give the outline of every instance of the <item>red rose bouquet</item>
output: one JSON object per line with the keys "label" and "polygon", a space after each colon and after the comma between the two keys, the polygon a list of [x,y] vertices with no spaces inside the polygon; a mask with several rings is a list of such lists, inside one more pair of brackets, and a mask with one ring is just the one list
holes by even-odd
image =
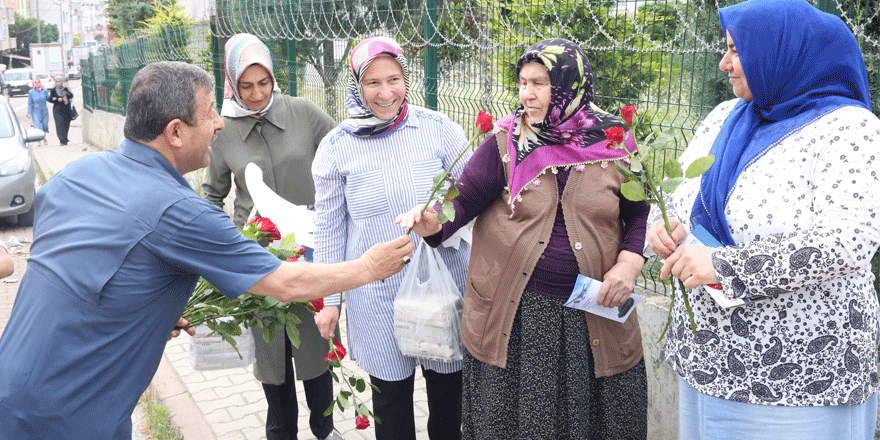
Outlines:
{"label": "red rose bouquet", "polygon": [[[213,333],[218,335],[235,347],[234,336],[241,336],[243,328],[260,329],[263,339],[268,342],[274,338],[276,333],[276,325],[284,326],[293,346],[299,346],[299,331],[297,326],[300,322],[297,312],[300,307],[306,307],[309,302],[292,302],[284,303],[273,298],[245,293],[235,298],[228,298],[206,280],[201,277],[185,307],[182,317],[191,319],[189,326],[206,325]],[[248,220],[241,232],[244,236],[258,241],[265,240],[273,241],[281,238],[280,233],[272,221],[267,218],[255,217]],[[291,234],[283,240],[278,248],[266,248],[281,260],[295,261],[302,257],[305,251],[303,247],[294,244],[295,237]]]}
{"label": "red rose bouquet", "polygon": [[[298,326],[301,322],[298,313],[300,307],[304,307],[316,314],[324,308],[323,298],[308,301],[283,303],[273,298],[245,293],[234,299],[228,298],[206,280],[201,278],[185,308],[183,317],[192,319],[190,326],[206,325],[215,334],[220,336],[234,347],[237,346],[233,337],[243,334],[242,328],[260,329],[263,338],[267,343],[276,337],[276,325],[284,326],[289,339],[294,347],[298,347],[300,343]],[[340,361],[348,354],[345,348],[336,338],[328,342],[329,351],[325,361],[340,371],[339,375],[331,369],[330,371],[335,380],[349,390],[340,390],[334,402],[343,411],[350,406],[356,408],[358,429],[364,429],[369,426],[369,417],[375,417],[366,405],[356,395],[365,391],[367,385],[366,381],[343,366]],[[268,218],[251,217],[241,230],[242,235],[266,245],[282,238],[275,224]],[[279,247],[265,247],[279,259],[289,262],[299,262],[305,253],[305,247],[295,244],[295,236],[291,234],[282,240]],[[325,412],[326,416],[332,413],[332,405]]]}

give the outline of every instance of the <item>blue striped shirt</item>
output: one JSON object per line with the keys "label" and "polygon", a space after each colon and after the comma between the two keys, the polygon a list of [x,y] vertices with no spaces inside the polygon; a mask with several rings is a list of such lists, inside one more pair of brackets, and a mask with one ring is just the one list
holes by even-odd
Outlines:
{"label": "blue striped shirt", "polygon": [[[358,138],[338,128],[330,132],[321,142],[312,167],[316,190],[315,205],[317,211],[315,239],[315,262],[333,263],[358,258],[374,244],[395,239],[405,232],[393,222],[396,216],[427,200],[433,177],[439,170],[448,168],[467,143],[462,128],[441,113],[410,105],[410,113],[404,125],[389,135],[379,138]],[[346,292],[349,353],[357,365],[373,376],[386,381],[402,380],[410,376],[417,365],[441,373],[460,371],[461,362],[439,362],[405,356],[399,350],[394,334],[393,303],[404,273],[400,272],[382,282],[376,282]],[[443,247],[439,249],[461,292],[463,292],[470,252],[470,245],[463,242],[459,250]],[[456,165],[452,171],[458,177],[470,155],[469,151]],[[326,305],[340,304],[339,294],[324,299]],[[412,233],[414,242],[419,238]]]}

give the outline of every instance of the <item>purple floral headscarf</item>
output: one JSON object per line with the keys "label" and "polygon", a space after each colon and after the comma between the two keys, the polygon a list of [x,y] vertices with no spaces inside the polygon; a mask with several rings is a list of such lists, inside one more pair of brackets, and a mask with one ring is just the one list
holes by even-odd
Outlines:
{"label": "purple floral headscarf", "polygon": [[[524,187],[530,183],[539,184],[538,177],[547,170],[556,167],[574,166],[580,172],[586,164],[619,160],[628,157],[621,149],[607,149],[603,130],[612,127],[627,127],[622,120],[609,114],[591,111],[590,106],[593,96],[593,76],[589,62],[583,50],[572,42],[564,39],[549,39],[537,43],[527,48],[517,63],[516,70],[517,80],[524,63],[535,62],[548,68],[551,87],[550,106],[544,120],[533,124],[526,121],[525,109],[522,104],[512,113],[497,121],[500,128],[508,131],[507,149],[510,161],[509,184],[511,199],[509,203],[513,209]],[[636,147],[632,134],[625,143],[628,150],[635,151]]]}

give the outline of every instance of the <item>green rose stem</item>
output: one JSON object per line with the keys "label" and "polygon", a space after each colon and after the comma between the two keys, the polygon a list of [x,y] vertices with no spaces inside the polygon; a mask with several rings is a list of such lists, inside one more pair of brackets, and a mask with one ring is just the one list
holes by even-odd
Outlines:
{"label": "green rose stem", "polygon": [[[331,358],[327,362],[334,368],[338,368],[343,377],[341,381],[332,368],[328,370],[337,382],[347,387],[347,390],[340,390],[334,402],[327,408],[323,414],[325,417],[332,414],[334,405],[339,407],[343,412],[350,404],[354,409],[357,416],[366,416],[371,417],[378,423],[382,423],[357,396],[365,391],[368,384],[376,392],[381,392],[375,385],[366,383],[364,379],[353,373],[343,366],[340,360]],[[331,353],[335,351],[336,347],[333,340],[328,341]]]}
{"label": "green rose stem", "polygon": [[[648,200],[656,203],[660,209],[667,233],[672,237],[671,228],[665,204],[663,189],[653,180],[650,170],[642,166],[640,157],[623,146],[623,142],[611,141],[609,136],[609,147],[621,148],[627,155],[632,168],[636,171],[617,165],[618,169],[630,180],[625,185],[637,182],[638,189],[630,187],[628,191],[622,190],[624,196],[632,201]],[[691,330],[695,335],[696,329],[694,318],[687,291],[682,280],[676,278],[688,315]],[[675,299],[676,289],[673,284],[670,305],[666,323],[658,341],[662,340],[668,329],[671,320],[673,307]],[[631,132],[635,133],[633,125],[627,122]],[[648,195],[644,191],[644,187],[648,187]],[[677,166],[680,174],[680,165]],[[702,174],[704,170],[696,174]]]}
{"label": "green rose stem", "polygon": [[[444,198],[441,210],[439,220],[441,224],[447,221],[454,220],[455,214],[454,207],[450,201],[459,195],[458,190],[455,186],[458,181],[450,172],[458,162],[469,149],[474,150],[479,146],[475,143],[480,137],[490,132],[493,128],[492,115],[486,113],[481,110],[478,114],[475,125],[479,128],[466,145],[454,160],[448,169],[439,171],[434,177],[434,182],[427,202],[423,207],[419,214],[424,214],[428,207],[432,205],[435,195],[440,195]],[[442,188],[447,181],[450,182],[449,188]],[[405,233],[407,235],[411,233],[413,228],[409,228]]]}
{"label": "green rose stem", "polygon": [[[646,177],[644,181],[648,186],[651,193],[657,195],[657,203],[662,215],[665,228],[671,239],[672,237],[671,226],[668,217],[662,190],[658,188],[652,183],[650,178]],[[690,325],[692,332],[696,334],[696,329],[693,312],[689,301],[689,297],[686,289],[681,279],[675,278],[682,293],[682,297],[687,311]],[[672,312],[675,299],[675,287],[673,286],[670,306],[668,312],[667,320],[662,332],[657,341],[661,342],[667,331],[671,321]],[[631,158],[633,155],[629,151],[623,148]],[[643,173],[649,173],[647,169],[643,169]]]}
{"label": "green rose stem", "polygon": [[[442,170],[442,176],[439,172],[434,178],[435,182],[431,189],[428,201],[419,213],[422,214],[426,211],[428,207],[432,205],[432,201],[439,192],[444,198],[448,196],[449,191],[448,189],[444,190],[441,189],[447,181],[451,181],[454,188],[455,180],[451,175],[451,171],[454,167],[468,150],[471,149],[474,143],[480,136],[486,134],[479,130],[469,141],[451,164],[448,170]],[[413,228],[408,228],[405,233],[407,235],[411,233]],[[457,195],[457,189],[453,192]],[[455,197],[449,197],[450,200]]]}

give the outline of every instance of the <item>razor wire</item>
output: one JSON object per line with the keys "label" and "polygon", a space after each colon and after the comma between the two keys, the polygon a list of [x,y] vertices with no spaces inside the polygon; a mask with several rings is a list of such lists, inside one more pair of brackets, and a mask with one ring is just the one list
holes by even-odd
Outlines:
{"label": "razor wire", "polygon": [[[215,27],[214,37],[226,38],[241,32],[251,33],[265,40],[357,40],[367,36],[380,34],[396,39],[401,45],[414,48],[441,47],[464,51],[507,51],[523,47],[522,41],[505,37],[523,35],[533,41],[549,38],[565,37],[591,52],[622,51],[633,53],[695,54],[724,52],[725,44],[718,34],[703,32],[698,23],[700,16],[717,16],[717,9],[736,2],[720,0],[660,1],[633,0],[619,1],[487,0],[437,0],[433,9],[426,0],[193,0],[207,16],[193,18],[195,22],[204,23],[213,20]],[[163,59],[183,60],[193,57],[189,26],[179,25],[143,29],[124,39],[122,45],[135,46],[137,50],[118,49],[121,66],[136,66]],[[880,59],[880,37],[866,31],[871,26],[878,27],[880,8],[875,0],[863,0],[866,11],[853,11],[852,5],[858,3],[834,0],[834,8],[862,45],[866,60]],[[651,33],[653,23],[636,10],[650,6],[671,7],[676,22],[671,34],[663,33],[661,40]],[[583,18],[570,13],[578,8],[594,32],[590,35],[572,32],[574,20]],[[631,32],[621,35],[614,27],[626,27]],[[425,28],[433,30],[427,37]],[[504,19],[513,15],[517,20]]]}

